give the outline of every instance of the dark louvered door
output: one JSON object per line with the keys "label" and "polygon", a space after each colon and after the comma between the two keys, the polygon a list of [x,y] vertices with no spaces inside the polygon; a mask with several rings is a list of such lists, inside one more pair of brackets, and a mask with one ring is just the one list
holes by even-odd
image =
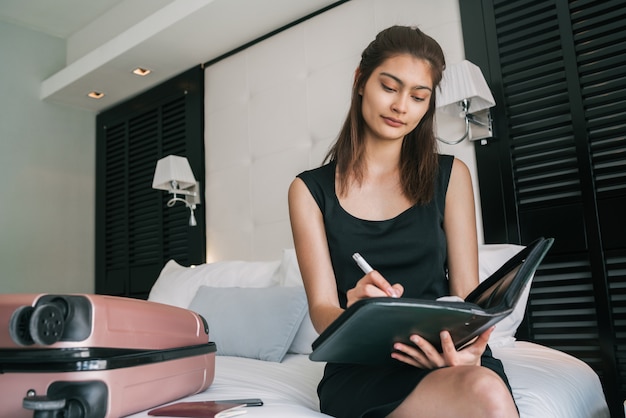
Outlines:
{"label": "dark louvered door", "polygon": [[624,416],[621,403],[626,396],[626,189],[626,1],[507,0],[464,0],[460,1],[467,58],[482,67],[498,104],[493,112],[497,135],[489,144],[476,146],[486,242],[527,243],[538,236],[556,237],[555,245],[534,279],[526,319],[518,336],[568,352],[587,362],[600,375],[614,416]]}
{"label": "dark louvered door", "polygon": [[203,76],[201,68],[195,68],[125,103],[101,113],[97,119],[97,141],[96,280],[96,293],[146,298],[163,265],[172,258],[182,265],[199,264],[205,260],[204,205],[200,204],[196,209],[197,227],[188,226],[189,212],[181,203],[169,208],[165,205],[170,196],[164,192],[152,189],[152,180],[157,160],[169,154],[186,156],[197,179],[204,182],[203,125],[202,120],[203,98]]}

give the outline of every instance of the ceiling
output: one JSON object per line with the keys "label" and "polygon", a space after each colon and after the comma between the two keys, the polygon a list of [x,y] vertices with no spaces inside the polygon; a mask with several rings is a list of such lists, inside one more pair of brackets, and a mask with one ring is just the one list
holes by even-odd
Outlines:
{"label": "ceiling", "polygon": [[[131,97],[196,65],[207,62],[283,26],[335,3],[343,3],[334,0],[99,0],[0,0],[0,20],[19,25],[66,40],[71,62],[42,82],[40,92],[41,99],[98,112]],[[148,77],[139,77],[131,73],[136,67],[149,68],[152,72]],[[104,92],[104,97],[96,100],[86,96],[91,91]],[[76,54],[76,44],[85,51]]]}
{"label": "ceiling", "polygon": [[90,23],[110,9],[123,1],[121,0],[99,0],[95,1],[73,0],[1,0],[0,5],[0,19],[12,23],[19,24],[28,28],[61,38],[66,38]]}

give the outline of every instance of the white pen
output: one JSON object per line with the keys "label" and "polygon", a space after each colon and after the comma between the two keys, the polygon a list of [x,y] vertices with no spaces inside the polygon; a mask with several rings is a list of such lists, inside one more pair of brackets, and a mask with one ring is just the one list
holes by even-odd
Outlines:
{"label": "white pen", "polygon": [[356,264],[360,267],[362,271],[366,274],[370,273],[373,269],[361,255],[358,252],[353,254],[352,258],[355,260]]}
{"label": "white pen", "polygon": [[[357,252],[355,253],[354,253],[352,257],[355,261],[356,263],[365,274],[367,274],[372,271],[374,270],[361,255]],[[398,297],[395,290],[391,287],[387,292],[391,297],[396,298]]]}

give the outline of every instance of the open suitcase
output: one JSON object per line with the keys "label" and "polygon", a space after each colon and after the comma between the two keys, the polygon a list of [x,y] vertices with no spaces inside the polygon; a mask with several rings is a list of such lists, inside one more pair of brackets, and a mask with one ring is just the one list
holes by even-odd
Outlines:
{"label": "open suitcase", "polygon": [[81,418],[121,417],[206,390],[213,381],[216,349],[215,344],[209,341],[206,321],[199,315],[189,310],[153,302],[120,297],[83,294],[60,295],[10,294],[0,296],[0,416],[20,417]]}

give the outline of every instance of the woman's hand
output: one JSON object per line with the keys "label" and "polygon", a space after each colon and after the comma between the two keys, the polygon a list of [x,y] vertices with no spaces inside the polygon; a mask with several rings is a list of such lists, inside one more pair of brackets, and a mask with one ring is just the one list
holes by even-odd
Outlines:
{"label": "woman's hand", "polygon": [[362,299],[374,297],[391,297],[398,298],[403,294],[404,288],[399,284],[391,285],[378,271],[374,270],[364,276],[357,282],[356,286],[347,292],[347,305],[348,307],[357,301]]}
{"label": "woman's hand", "polygon": [[441,354],[432,344],[417,335],[412,335],[410,339],[416,346],[412,346],[401,343],[396,343],[393,348],[397,351],[392,353],[392,358],[413,366],[424,369],[433,369],[452,366],[469,365],[480,365],[482,355],[486,349],[489,338],[495,327],[491,327],[472,342],[461,349],[457,351],[450,335],[448,331],[442,331],[440,334],[442,350]]}

